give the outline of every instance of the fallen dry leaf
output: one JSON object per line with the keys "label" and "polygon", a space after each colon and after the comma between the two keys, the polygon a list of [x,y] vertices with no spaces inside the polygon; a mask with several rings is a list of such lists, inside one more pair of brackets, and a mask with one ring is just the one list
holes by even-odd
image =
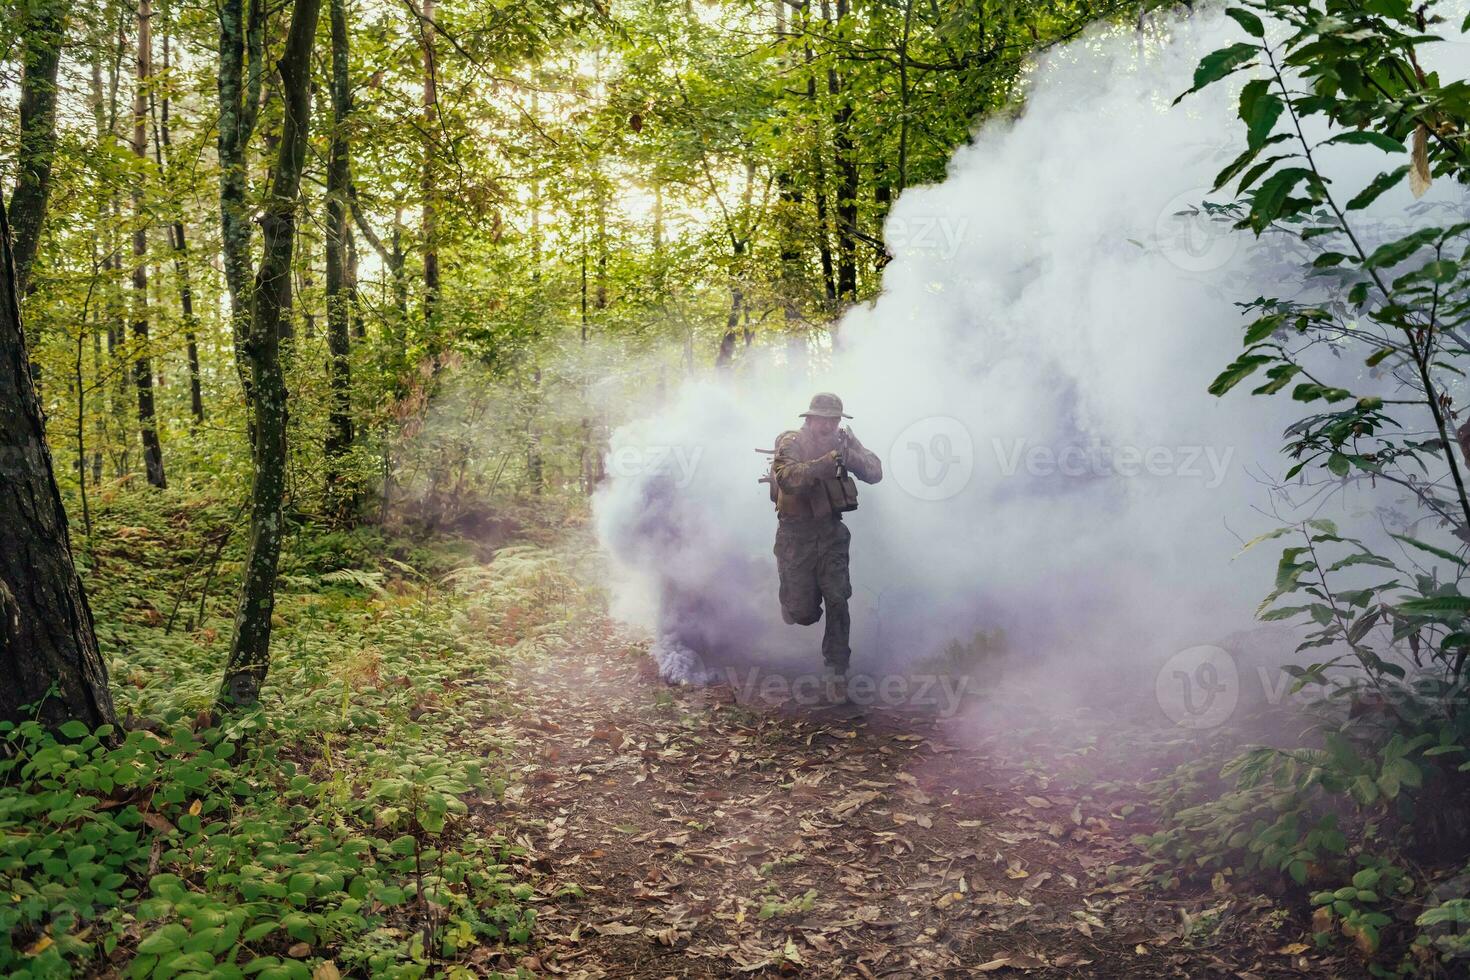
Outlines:
{"label": "fallen dry leaf", "polygon": [[172,823],[165,817],[155,811],[150,811],[143,813],[143,820],[149,827],[161,833],[172,833],[176,829]]}
{"label": "fallen dry leaf", "polygon": [[619,936],[635,934],[642,931],[640,927],[628,925],[621,922],[612,922],[591,927],[602,936]]}
{"label": "fallen dry leaf", "polygon": [[1043,968],[1048,965],[1046,961],[1037,957],[1026,954],[1014,954],[989,961],[974,968],[980,972],[991,972],[1005,968],[1011,968],[1026,971]]}

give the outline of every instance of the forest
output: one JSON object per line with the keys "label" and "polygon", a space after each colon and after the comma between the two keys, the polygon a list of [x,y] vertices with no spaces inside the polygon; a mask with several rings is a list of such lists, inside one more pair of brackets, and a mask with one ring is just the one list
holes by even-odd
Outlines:
{"label": "forest", "polygon": [[[1470,395],[1470,81],[1470,16],[1452,0],[1242,0],[1238,5],[1067,0],[8,0],[0,53],[0,974],[19,977],[1115,977],[1456,977],[1470,970]],[[852,674],[830,646],[848,605],[821,580],[822,625],[789,613],[785,440],[830,390],[853,422],[830,457],[864,481],[852,526]],[[819,648],[848,694],[813,704]]]}

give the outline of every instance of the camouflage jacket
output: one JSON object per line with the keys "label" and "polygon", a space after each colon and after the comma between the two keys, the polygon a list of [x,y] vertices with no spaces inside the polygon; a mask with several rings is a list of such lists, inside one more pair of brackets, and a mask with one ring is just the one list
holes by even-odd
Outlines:
{"label": "camouflage jacket", "polygon": [[[836,476],[821,458],[839,446],[838,437],[823,440],[810,429],[805,427],[781,433],[777,440],[771,471],[777,490],[776,510],[781,520],[797,520],[832,516],[832,507],[825,482],[835,480]],[[882,462],[848,431],[843,459],[850,476],[875,485],[882,479]]]}

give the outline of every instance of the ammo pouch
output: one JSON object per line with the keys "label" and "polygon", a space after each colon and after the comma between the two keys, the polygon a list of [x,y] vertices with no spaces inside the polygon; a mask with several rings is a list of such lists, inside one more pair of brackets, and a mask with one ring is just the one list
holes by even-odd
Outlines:
{"label": "ammo pouch", "polygon": [[843,469],[840,476],[833,478],[825,478],[820,481],[833,513],[844,513],[856,510],[858,506],[857,490],[854,478]]}

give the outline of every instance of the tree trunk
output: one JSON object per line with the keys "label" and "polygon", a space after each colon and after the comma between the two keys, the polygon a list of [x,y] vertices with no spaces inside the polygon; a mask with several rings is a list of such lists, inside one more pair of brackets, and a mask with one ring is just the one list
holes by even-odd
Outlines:
{"label": "tree trunk", "polygon": [[900,102],[900,119],[898,157],[898,183],[897,190],[900,194],[907,187],[910,120],[910,106],[912,95],[912,89],[908,75],[909,48],[912,25],[914,0],[904,0],[904,22],[899,52]]}
{"label": "tree trunk", "polygon": [[[858,173],[851,130],[852,106],[850,97],[836,68],[835,61],[829,62],[827,74],[829,94],[837,104],[833,112],[833,135],[834,157],[837,182],[836,218],[837,230],[837,300],[850,303],[856,301],[856,248]],[[835,0],[836,18],[830,32],[839,34],[848,12],[848,0]],[[823,19],[831,23],[827,0],[822,0]]]}
{"label": "tree trunk", "polygon": [[[174,263],[178,286],[181,313],[183,319],[190,387],[191,415],[196,424],[204,421],[201,374],[197,335],[198,319],[193,307],[193,294],[188,263],[188,250],[185,226],[181,216],[177,216],[170,227],[170,245],[174,252]],[[166,174],[171,162],[170,100],[166,90],[160,100],[159,131],[155,144],[155,155],[161,174]],[[164,76],[169,76],[171,67],[169,24],[166,14],[162,42]]]}
{"label": "tree trunk", "polygon": [[351,221],[346,221],[344,225],[345,241],[345,248],[347,267],[345,272],[348,297],[352,338],[363,341],[366,337],[365,321],[361,310],[358,289],[358,273],[359,265],[356,239]]}
{"label": "tree trunk", "polygon": [[[836,281],[829,234],[829,214],[826,184],[826,170],[819,126],[812,139],[810,152],[813,175],[816,228],[815,233],[824,288],[824,296],[829,312],[835,310],[837,293]],[[807,70],[807,98],[815,110],[817,87],[816,77],[813,67],[814,53],[808,44],[803,52]],[[803,30],[810,30],[804,11],[803,16]]]}
{"label": "tree trunk", "polygon": [[423,17],[421,23],[423,54],[423,86],[422,99],[425,134],[425,151],[422,180],[423,201],[422,214],[424,294],[423,305],[426,346],[430,355],[438,355],[440,347],[437,325],[438,307],[440,296],[440,275],[438,245],[436,161],[434,132],[437,126],[437,68],[434,25],[435,0],[423,0]]}
{"label": "tree trunk", "polygon": [[[779,248],[779,268],[778,293],[782,306],[787,349],[787,368],[794,373],[804,372],[805,332],[800,309],[799,294],[801,283],[802,250],[799,235],[799,219],[804,201],[804,194],[784,164],[777,172],[778,202],[776,217]],[[774,0],[776,42],[783,43],[786,35],[786,0]],[[794,70],[795,60],[783,57],[780,62],[783,72]],[[788,109],[783,115],[788,118],[782,127],[788,129],[790,113]]]}
{"label": "tree trunk", "polygon": [[41,0],[30,5],[31,13],[24,24],[19,110],[19,136],[16,151],[17,182],[11,198],[10,215],[14,230],[15,267],[19,292],[23,295],[27,290],[31,268],[36,254],[49,193],[53,158],[56,144],[57,70],[64,39],[66,15],[69,4],[58,0]]}
{"label": "tree trunk", "polygon": [[17,722],[34,716],[50,728],[77,719],[91,728],[115,722],[105,662],[99,653],[90,610],[73,562],[67,524],[45,436],[41,407],[36,398],[19,310],[19,285],[15,276],[8,219],[0,205],[0,472],[7,492],[0,496],[0,720]]}
{"label": "tree trunk", "polygon": [[351,409],[350,340],[350,299],[347,278],[347,194],[350,162],[346,126],[351,107],[348,67],[349,41],[344,0],[329,0],[331,43],[331,100],[333,113],[327,175],[326,228],[326,291],[329,364],[330,408],[325,448],[327,460],[326,478],[330,503],[339,518],[345,517],[352,507],[349,495],[343,492],[340,459],[350,448],[354,437]]}
{"label": "tree trunk", "polygon": [[253,313],[246,346],[255,398],[253,426],[254,467],[250,536],[235,621],[236,627],[219,697],[221,708],[255,705],[268,670],[276,575],[283,530],[283,505],[287,456],[287,394],[280,356],[281,321],[289,305],[297,200],[307,144],[310,104],[309,77],[311,49],[320,7],[320,0],[296,0],[279,68],[284,115],[270,195],[262,218],[263,256],[253,284]]}
{"label": "tree trunk", "polygon": [[391,250],[387,264],[392,272],[392,287],[396,316],[393,322],[389,353],[392,364],[389,372],[394,379],[394,397],[401,397],[406,391],[409,383],[408,308],[408,285],[405,273],[406,256],[403,246],[403,222],[402,207],[395,209],[395,216],[391,239]]}
{"label": "tree trunk", "polygon": [[[108,219],[112,194],[105,187],[99,188],[94,204],[96,219],[94,230],[94,246],[103,250],[101,265],[103,295],[99,304],[104,311],[98,328],[94,333],[94,365],[99,387],[107,371],[103,361],[101,335],[106,333],[110,354],[114,347],[118,305],[115,300],[115,227]],[[107,148],[113,135],[109,127],[109,113],[104,93],[102,64],[103,52],[99,43],[92,51],[90,69],[90,97],[94,120],[96,144],[100,151]],[[97,413],[97,428],[94,442],[93,485],[101,482],[104,450],[108,443],[109,419],[116,416],[115,406],[109,404],[108,409]],[[112,386],[108,386],[107,402],[114,402]]]}
{"label": "tree trunk", "polygon": [[[166,488],[166,481],[155,413],[149,331],[147,254],[148,250],[147,221],[140,181],[134,180],[132,193],[136,225],[133,235],[133,259],[134,313],[131,332],[135,345],[133,369],[141,443],[147,481],[154,488]],[[147,91],[151,83],[151,0],[139,0],[137,11],[138,30],[137,51],[137,83],[134,99],[133,153],[141,162],[147,159]]]}
{"label": "tree trunk", "polygon": [[221,0],[219,11],[220,28],[218,81],[219,109],[217,152],[220,169],[220,206],[223,260],[237,366],[248,411],[252,400],[249,358],[245,349],[250,320],[250,281],[252,225],[247,198],[247,149],[260,106],[264,36],[264,0],[246,0]]}
{"label": "tree trunk", "polygon": [[[725,331],[721,339],[715,362],[716,369],[728,370],[732,365],[743,316],[746,310],[746,299],[744,286],[746,278],[745,258],[749,241],[750,227],[738,227],[734,218],[727,213],[725,217],[727,235],[732,247],[732,256],[729,274],[730,305],[728,310]],[[741,214],[748,216],[752,199],[755,174],[755,161],[747,160],[746,165],[746,180],[742,196]],[[748,347],[751,338],[747,329],[745,340]]]}

